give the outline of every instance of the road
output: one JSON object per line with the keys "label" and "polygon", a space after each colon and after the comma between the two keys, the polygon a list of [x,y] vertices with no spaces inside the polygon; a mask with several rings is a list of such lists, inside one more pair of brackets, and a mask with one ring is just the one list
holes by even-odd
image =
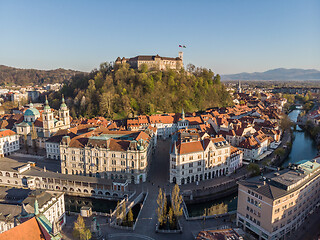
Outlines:
{"label": "road", "polygon": [[[146,183],[135,185],[138,189],[143,189],[148,191],[148,197],[141,211],[141,213],[134,232],[130,231],[115,229],[110,227],[107,223],[107,218],[102,216],[97,216],[97,221],[101,227],[103,235],[104,236],[109,239],[143,239],[147,240],[158,239],[175,239],[180,240],[194,239],[198,232],[206,228],[215,228],[218,226],[223,226],[227,225],[228,217],[214,219],[207,219],[204,224],[203,220],[190,221],[186,221],[183,216],[180,221],[183,228],[183,232],[180,234],[166,234],[156,233],[155,229],[157,222],[157,218],[156,211],[157,205],[156,201],[159,190],[160,187],[169,194],[174,184],[168,184],[169,176],[169,153],[170,141],[162,141],[160,140],[152,160],[150,166]],[[73,223],[77,216],[67,216],[67,226],[63,228],[63,234],[65,235],[65,239],[72,239],[72,233]],[[86,219],[87,226],[90,226],[91,217],[90,219]]]}
{"label": "road", "polygon": [[312,215],[308,216],[308,217],[305,221],[298,229],[296,232],[292,233],[290,238],[288,239],[291,240],[318,240],[319,237],[320,239],[320,208],[317,208]]}

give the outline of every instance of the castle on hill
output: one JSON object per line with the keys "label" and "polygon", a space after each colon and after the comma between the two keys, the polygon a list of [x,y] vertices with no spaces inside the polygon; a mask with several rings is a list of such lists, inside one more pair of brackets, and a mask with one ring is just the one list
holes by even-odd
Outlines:
{"label": "castle on hill", "polygon": [[153,68],[161,70],[170,69],[175,69],[180,70],[183,66],[183,52],[179,52],[179,56],[175,58],[167,57],[162,57],[158,55],[139,55],[135,57],[131,58],[122,58],[118,57],[115,62],[115,64],[120,64],[127,63],[133,68],[138,69],[142,64],[146,64],[149,68]]}

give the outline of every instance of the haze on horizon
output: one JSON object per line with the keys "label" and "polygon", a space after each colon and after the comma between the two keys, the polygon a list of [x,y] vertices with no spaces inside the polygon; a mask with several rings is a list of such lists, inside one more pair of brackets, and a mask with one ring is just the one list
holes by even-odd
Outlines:
{"label": "haze on horizon", "polygon": [[290,68],[319,69],[320,63],[320,1],[312,0],[256,1],[252,0],[242,1],[171,1],[167,0],[154,2],[142,0],[117,2],[113,1],[42,1],[38,0],[24,1],[0,1],[0,64],[22,68],[50,69],[61,68],[88,71],[98,67],[101,62],[113,61],[118,57],[132,57],[138,55],[149,55],[158,54],[162,56],[177,56],[179,50],[178,45],[182,44],[187,46],[184,50],[184,65],[191,63],[195,65],[210,68],[216,73],[227,74],[246,72],[261,72],[274,68]]}

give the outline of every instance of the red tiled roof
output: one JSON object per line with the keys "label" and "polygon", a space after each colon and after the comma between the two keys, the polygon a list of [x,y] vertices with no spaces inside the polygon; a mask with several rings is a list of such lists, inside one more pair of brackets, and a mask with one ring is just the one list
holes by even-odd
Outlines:
{"label": "red tiled roof", "polygon": [[43,127],[43,123],[42,114],[41,117],[37,118],[34,123],[34,126],[37,127]]}
{"label": "red tiled roof", "polygon": [[29,220],[23,223],[0,234],[0,240],[46,240],[50,239],[44,236],[48,236],[47,232],[44,233],[43,230],[41,230],[40,226],[35,217],[34,217]]}
{"label": "red tiled roof", "polygon": [[6,130],[0,131],[0,137],[2,137],[11,136],[17,134],[13,131],[8,129]]}
{"label": "red tiled roof", "polygon": [[260,145],[253,136],[251,136],[245,139],[241,142],[240,141],[239,147],[247,149],[256,149],[260,147]]}
{"label": "red tiled roof", "polygon": [[166,124],[170,124],[174,123],[174,116],[170,116],[158,115],[153,115],[148,117],[151,124],[160,123]]}
{"label": "red tiled roof", "polygon": [[204,151],[204,148],[201,141],[197,141],[193,142],[187,142],[181,143],[177,145],[177,149],[179,154],[186,154],[194,152],[200,152]]}

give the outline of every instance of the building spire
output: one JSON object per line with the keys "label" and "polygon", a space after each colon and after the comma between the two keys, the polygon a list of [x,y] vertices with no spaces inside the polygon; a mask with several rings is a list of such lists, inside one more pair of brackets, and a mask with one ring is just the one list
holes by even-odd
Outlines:
{"label": "building spire", "polygon": [[39,208],[37,199],[35,199],[34,206],[34,213],[36,217],[39,213]]}
{"label": "building spire", "polygon": [[241,91],[241,87],[240,78],[238,81],[238,92],[241,93],[242,89]]}
{"label": "building spire", "polygon": [[45,105],[44,110],[51,110],[51,109],[48,102],[47,95],[45,97]]}
{"label": "building spire", "polygon": [[67,104],[66,106],[64,96],[62,93],[62,102],[60,108],[62,110],[67,110]]}
{"label": "building spire", "polygon": [[181,115],[183,116],[181,116],[182,120],[185,120],[185,113],[183,108],[182,107],[182,111]]}

